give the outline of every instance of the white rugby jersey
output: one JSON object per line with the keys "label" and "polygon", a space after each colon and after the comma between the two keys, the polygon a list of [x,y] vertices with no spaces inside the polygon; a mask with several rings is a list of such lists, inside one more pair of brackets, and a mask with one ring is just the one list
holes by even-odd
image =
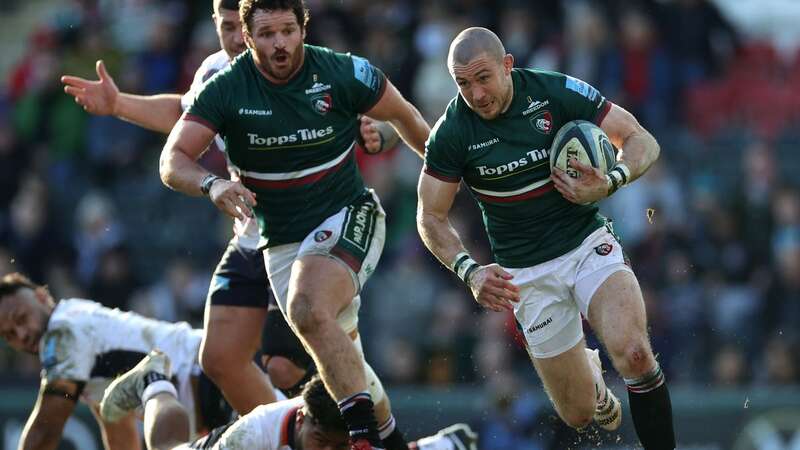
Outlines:
{"label": "white rugby jersey", "polygon": [[303,406],[303,400],[301,396],[292,399],[259,406],[238,420],[224,433],[220,439],[212,448],[216,450],[290,450],[294,448],[294,431],[296,411]]}
{"label": "white rugby jersey", "polygon": [[[181,106],[184,111],[192,104],[196,95],[201,89],[202,85],[216,73],[224,69],[230,65],[230,60],[227,54],[223,49],[205,58],[196,72],[191,86],[188,92],[181,97]],[[234,228],[239,245],[251,249],[256,249],[260,236],[257,222],[254,217],[243,222],[239,219],[235,219]],[[214,141],[209,150],[213,152],[215,145],[218,151],[224,152],[228,163],[228,168],[231,172],[232,166],[225,151],[225,144],[223,139],[219,135],[215,135]]]}
{"label": "white rugby jersey", "polygon": [[198,365],[198,354],[203,330],[193,329],[185,322],[171,323],[149,319],[134,313],[107,308],[93,301],[78,299],[64,299],[57,303],[39,344],[39,354],[42,367],[42,377],[50,381],[60,379],[86,383],[81,398],[88,403],[99,402],[107,385],[118,375],[130,369],[153,349],[161,350],[169,356],[173,373],[182,402],[192,404],[190,377]]}

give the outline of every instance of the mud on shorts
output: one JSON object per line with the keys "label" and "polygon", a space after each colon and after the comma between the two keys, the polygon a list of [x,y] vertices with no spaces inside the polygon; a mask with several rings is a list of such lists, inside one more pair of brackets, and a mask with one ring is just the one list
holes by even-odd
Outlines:
{"label": "mud on shorts", "polygon": [[555,357],[575,346],[583,337],[581,314],[588,318],[589,305],[595,292],[609,276],[618,271],[633,272],[626,261],[622,248],[609,225],[598,229],[585,238],[577,248],[559,257],[528,268],[505,268],[514,278],[514,282],[520,289],[520,301],[514,305],[514,312],[532,357],[539,358]]}
{"label": "mud on shorts", "polygon": [[337,320],[344,331],[349,333],[357,329],[360,304],[360,292],[364,284],[374,271],[382,252],[385,239],[385,213],[376,194],[370,189],[353,202],[325,220],[307,235],[302,242],[269,247],[264,250],[263,254],[273,292],[280,308],[286,315],[288,298],[288,290],[292,266],[295,260],[307,255],[321,255],[326,256],[345,266],[349,271],[356,289],[356,294],[351,303],[339,313]]}

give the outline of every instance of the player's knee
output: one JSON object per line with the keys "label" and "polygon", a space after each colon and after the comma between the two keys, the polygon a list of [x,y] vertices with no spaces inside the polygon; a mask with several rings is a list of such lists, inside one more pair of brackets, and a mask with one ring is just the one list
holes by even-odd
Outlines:
{"label": "player's knee", "polygon": [[312,335],[326,325],[333,319],[325,309],[320,307],[315,307],[311,298],[304,294],[300,293],[293,296],[288,305],[288,317],[293,327],[300,335],[305,336]]}
{"label": "player's knee", "polygon": [[233,350],[228,347],[205,341],[201,347],[199,358],[201,367],[204,373],[215,381],[225,377],[226,374],[230,374],[236,368],[250,363],[252,357]]}
{"label": "player's knee", "polygon": [[561,416],[563,421],[569,426],[576,429],[583,429],[592,423],[595,410],[594,404],[588,404],[582,406],[569,408],[567,411],[562,412]]}
{"label": "player's knee", "polygon": [[654,359],[651,349],[645,340],[641,339],[632,339],[618,346],[610,352],[616,368],[625,378],[635,378],[643,375],[653,367]]}
{"label": "player's knee", "polygon": [[266,367],[267,372],[273,385],[281,389],[288,389],[293,387],[305,376],[305,370],[300,368],[287,358],[277,356],[273,356],[268,360]]}

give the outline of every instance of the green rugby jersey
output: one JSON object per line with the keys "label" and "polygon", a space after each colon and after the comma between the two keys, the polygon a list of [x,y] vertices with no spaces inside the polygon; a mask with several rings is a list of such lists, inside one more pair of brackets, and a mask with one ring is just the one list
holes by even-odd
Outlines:
{"label": "green rugby jersey", "polygon": [[185,119],[197,121],[219,133],[225,141],[230,165],[240,173],[243,184],[257,195],[256,215],[261,233],[260,247],[303,241],[306,235],[328,217],[354,201],[366,191],[355,161],[354,140],[359,130],[358,114],[368,111],[380,100],[386,85],[385,75],[363,58],[334,52],[327,48],[305,45],[305,57],[302,68],[288,83],[279,85],[269,81],[257,69],[250,49],[237,57],[229,67],[219,72],[206,82],[187,111]]}
{"label": "green rugby jersey", "polygon": [[599,124],[612,106],[596,89],[583,81],[558,73],[526,69],[512,69],[513,97],[508,110],[492,120],[484,120],[469,108],[460,95],[453,99],[432,130],[426,145],[424,172],[444,181],[455,182],[463,179],[480,206],[493,254],[498,264],[512,268],[529,267],[558,257],[577,247],[583,239],[605,222],[596,205],[578,205],[565,200],[555,188],[550,178],[549,152],[556,132],[568,121],[582,119]]}

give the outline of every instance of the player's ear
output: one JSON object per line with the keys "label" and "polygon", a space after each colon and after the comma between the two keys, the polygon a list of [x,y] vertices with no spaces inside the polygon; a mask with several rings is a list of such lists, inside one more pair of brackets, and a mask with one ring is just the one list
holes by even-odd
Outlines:
{"label": "player's ear", "polygon": [[298,431],[304,422],[305,418],[305,414],[302,408],[297,411],[295,421],[296,419],[296,423],[295,426]]}
{"label": "player's ear", "polygon": [[510,75],[512,69],[514,64],[514,56],[509,53],[504,56],[503,59],[504,74],[506,75]]}
{"label": "player's ear", "polygon": [[39,303],[46,305],[50,304],[52,302],[50,294],[46,287],[41,286],[34,289],[35,296]]}

